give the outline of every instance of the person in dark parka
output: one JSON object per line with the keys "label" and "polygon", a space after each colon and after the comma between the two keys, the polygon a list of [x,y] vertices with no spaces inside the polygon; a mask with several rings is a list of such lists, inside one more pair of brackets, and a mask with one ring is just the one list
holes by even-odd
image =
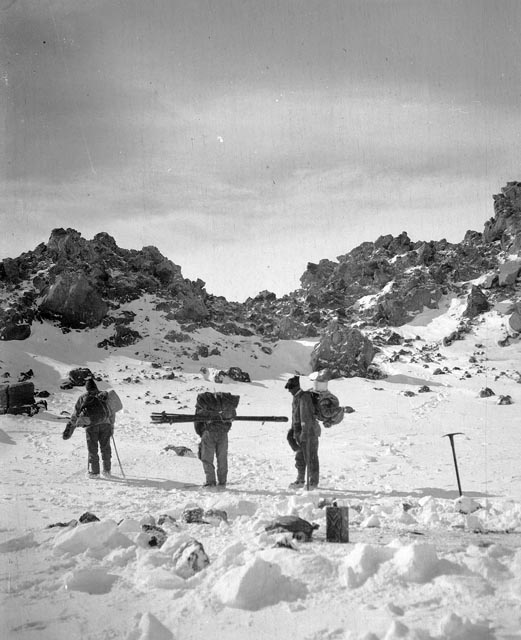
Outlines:
{"label": "person in dark parka", "polygon": [[287,381],[285,388],[293,395],[292,408],[292,423],[288,438],[289,445],[295,450],[295,466],[297,470],[297,478],[292,486],[304,486],[306,482],[306,471],[308,475],[309,487],[314,488],[318,487],[319,481],[319,460],[318,455],[319,437],[321,433],[321,427],[315,416],[314,402],[310,392],[301,390],[299,376],[294,376]]}
{"label": "person in dark parka", "polygon": [[88,378],[85,385],[86,393],[82,394],[77,400],[73,414],[70,419],[71,431],[70,436],[75,427],[84,425],[88,452],[88,477],[96,479],[100,477],[100,465],[99,452],[103,463],[103,477],[111,477],[111,446],[110,442],[114,427],[114,417],[111,413],[107,400],[107,392],[99,390],[93,378]]}

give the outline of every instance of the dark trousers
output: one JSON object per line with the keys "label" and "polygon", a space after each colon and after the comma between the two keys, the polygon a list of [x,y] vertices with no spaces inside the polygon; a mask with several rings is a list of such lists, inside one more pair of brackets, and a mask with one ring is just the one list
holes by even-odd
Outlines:
{"label": "dark trousers", "polygon": [[301,445],[295,456],[295,465],[298,475],[298,480],[304,482],[306,478],[306,468],[308,469],[309,477],[309,484],[315,486],[319,484],[319,463],[318,452],[319,440],[317,436],[310,436],[309,438],[301,441]]}
{"label": "dark trousers", "polygon": [[217,480],[220,485],[225,485],[227,480],[228,464],[228,432],[204,430],[201,440],[201,455],[200,457],[205,475],[207,484],[216,485],[216,473],[214,463],[214,458],[216,458],[217,468]]}
{"label": "dark trousers", "polygon": [[100,474],[100,464],[98,452],[98,446],[100,451],[103,464],[103,471],[111,471],[111,451],[110,440],[112,432],[112,426],[109,424],[102,424],[89,427],[85,429],[88,452],[88,466],[91,473]]}

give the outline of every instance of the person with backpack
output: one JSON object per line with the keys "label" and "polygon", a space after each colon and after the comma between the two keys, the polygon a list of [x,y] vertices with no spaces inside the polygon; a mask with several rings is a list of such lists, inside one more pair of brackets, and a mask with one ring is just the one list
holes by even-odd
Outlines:
{"label": "person with backpack", "polygon": [[69,439],[77,426],[85,427],[86,439],[88,451],[88,477],[95,479],[100,478],[100,463],[99,454],[100,452],[103,465],[102,476],[111,478],[111,460],[112,454],[110,441],[113,434],[115,414],[111,412],[108,400],[108,393],[99,390],[93,378],[87,378],[85,387],[86,392],[79,397],[76,403],[74,411],[63,435],[64,439]]}
{"label": "person with backpack", "polygon": [[319,438],[321,434],[321,428],[315,414],[315,405],[311,392],[302,390],[300,386],[300,376],[294,376],[287,381],[285,388],[293,395],[292,406],[292,425],[287,437],[290,445],[295,452],[295,466],[297,470],[297,479],[289,486],[302,487],[306,484],[311,489],[317,488],[319,483],[319,459],[318,454]]}
{"label": "person with backpack", "polygon": [[236,409],[241,397],[225,392],[204,392],[197,395],[195,414],[198,419],[194,423],[194,427],[197,434],[201,439],[199,446],[198,456],[201,461],[206,480],[203,488],[219,488],[224,490],[226,487],[228,471],[228,433],[232,425],[232,421],[236,416]]}

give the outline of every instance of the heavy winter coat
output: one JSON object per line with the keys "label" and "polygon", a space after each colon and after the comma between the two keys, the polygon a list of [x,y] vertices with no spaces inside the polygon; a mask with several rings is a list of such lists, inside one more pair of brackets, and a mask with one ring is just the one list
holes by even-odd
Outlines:
{"label": "heavy winter coat", "polygon": [[292,427],[294,435],[296,441],[307,439],[309,436],[318,438],[321,434],[321,428],[319,423],[315,416],[315,409],[313,399],[311,393],[307,391],[300,390],[293,396],[292,407]]}
{"label": "heavy winter coat", "polygon": [[108,395],[106,391],[90,391],[81,395],[76,402],[73,414],[70,421],[74,427],[79,426],[88,426],[86,425],[81,425],[81,419],[78,424],[78,420],[82,417],[84,409],[93,396],[98,396],[101,401],[105,403],[109,412],[107,419],[97,424],[104,424],[113,425],[115,416],[114,414],[110,414],[110,409],[107,401],[108,399]]}

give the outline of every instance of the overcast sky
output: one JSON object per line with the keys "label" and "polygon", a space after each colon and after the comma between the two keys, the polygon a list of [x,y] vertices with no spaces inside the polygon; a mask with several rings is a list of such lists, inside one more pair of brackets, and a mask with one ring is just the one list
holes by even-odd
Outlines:
{"label": "overcast sky", "polygon": [[406,230],[414,241],[445,238],[459,242],[468,228],[480,230],[493,213],[492,197],[507,181],[520,179],[521,7],[520,0],[43,0],[0,0],[1,81],[0,258],[14,257],[47,241],[53,227],[73,227],[89,239],[102,230],[112,234],[121,247],[138,249],[151,244],[180,266],[186,278],[205,280],[209,292],[240,301],[266,288],[280,295],[296,288],[309,260],[334,259],[364,241]]}

